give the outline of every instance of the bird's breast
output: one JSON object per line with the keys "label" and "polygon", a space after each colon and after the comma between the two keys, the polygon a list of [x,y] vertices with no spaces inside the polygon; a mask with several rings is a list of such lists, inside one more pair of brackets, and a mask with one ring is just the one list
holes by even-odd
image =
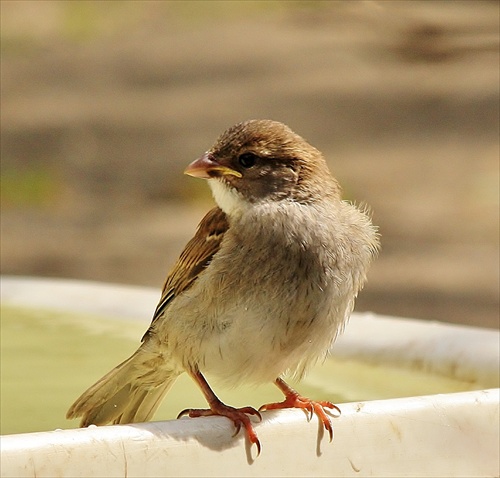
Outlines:
{"label": "bird's breast", "polygon": [[285,371],[303,368],[309,362],[323,356],[351,312],[359,286],[357,277],[365,275],[362,266],[352,258],[357,255],[358,243],[350,241],[346,228],[335,217],[292,214],[292,218],[274,214],[264,215],[248,218],[244,223],[231,224],[218,251],[195,285],[176,301],[176,309],[183,318],[181,323],[173,310],[171,323],[165,332],[175,339],[175,350],[185,366],[193,357],[199,368],[234,383],[241,380],[259,382],[272,380]]}

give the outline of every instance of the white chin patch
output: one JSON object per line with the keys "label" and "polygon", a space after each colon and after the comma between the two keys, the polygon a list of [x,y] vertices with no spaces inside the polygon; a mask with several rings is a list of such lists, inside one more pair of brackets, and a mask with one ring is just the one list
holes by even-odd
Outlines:
{"label": "white chin patch", "polygon": [[217,179],[210,179],[208,182],[211,188],[213,196],[218,206],[228,215],[241,214],[247,207],[246,201],[234,188],[230,187],[222,181]]}

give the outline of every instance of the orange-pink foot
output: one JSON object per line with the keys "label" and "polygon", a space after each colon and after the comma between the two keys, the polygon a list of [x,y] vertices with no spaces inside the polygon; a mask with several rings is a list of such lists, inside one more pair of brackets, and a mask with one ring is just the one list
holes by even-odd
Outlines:
{"label": "orange-pink foot", "polygon": [[229,418],[234,424],[236,428],[234,436],[238,434],[242,426],[245,428],[248,437],[251,444],[257,445],[257,456],[260,454],[261,448],[260,442],[248,416],[249,415],[255,415],[262,421],[261,415],[258,411],[251,407],[236,408],[228,406],[219,400],[210,387],[208,383],[202,374],[196,367],[187,371],[199,386],[208,402],[210,409],[187,409],[182,411],[177,418],[186,415],[193,418],[197,417],[218,415]]}
{"label": "orange-pink foot", "polygon": [[285,395],[285,399],[281,402],[272,403],[263,405],[258,409],[260,411],[289,408],[299,408],[308,412],[310,420],[315,413],[329,434],[330,442],[333,440],[333,430],[330,417],[326,413],[325,409],[330,409],[331,411],[335,411],[339,414],[341,413],[339,407],[328,401],[316,401],[302,396],[296,391],[284,382],[282,379],[278,378],[275,382],[276,384]]}
{"label": "orange-pink foot", "polygon": [[249,415],[256,415],[261,421],[262,417],[258,411],[251,407],[236,408],[226,405],[219,401],[211,403],[211,409],[187,409],[182,411],[177,418],[186,415],[192,418],[207,416],[223,416],[229,418],[234,423],[236,430],[233,436],[237,435],[242,427],[244,427],[251,444],[255,444],[257,448],[257,456],[260,455],[261,450],[261,446],[260,442],[248,416]]}

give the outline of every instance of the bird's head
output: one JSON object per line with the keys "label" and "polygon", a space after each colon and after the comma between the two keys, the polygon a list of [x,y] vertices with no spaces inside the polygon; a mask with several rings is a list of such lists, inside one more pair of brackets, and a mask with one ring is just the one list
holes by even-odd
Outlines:
{"label": "bird's head", "polygon": [[330,173],[322,154],[284,124],[269,120],[250,120],[235,125],[224,132],[207,152],[188,166],[185,173],[191,176],[208,179],[218,205],[229,215],[233,209],[253,203],[264,201],[277,201],[288,200],[307,203],[326,197],[340,197],[340,187]]}

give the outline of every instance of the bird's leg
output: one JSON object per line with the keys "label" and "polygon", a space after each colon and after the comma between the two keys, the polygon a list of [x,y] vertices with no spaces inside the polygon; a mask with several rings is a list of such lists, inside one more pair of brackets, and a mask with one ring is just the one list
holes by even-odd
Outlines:
{"label": "bird's leg", "polygon": [[284,401],[275,403],[267,404],[260,407],[259,411],[288,408],[298,408],[306,410],[309,414],[309,420],[315,412],[324,427],[329,432],[330,442],[333,438],[333,430],[330,418],[325,412],[325,408],[334,410],[340,414],[340,409],[335,405],[328,401],[315,401],[302,396],[285,382],[280,378],[276,378],[275,383],[279,389],[284,393],[285,397]]}
{"label": "bird's leg", "polygon": [[199,386],[209,405],[210,409],[186,409],[181,412],[177,418],[186,415],[192,418],[206,416],[210,416],[217,415],[226,417],[232,420],[236,428],[236,432],[233,436],[237,435],[243,425],[245,429],[250,442],[256,445],[258,454],[260,454],[261,448],[260,442],[248,416],[246,415],[255,415],[262,420],[261,413],[252,407],[235,408],[224,404],[215,394],[204,377],[198,369],[187,371]]}

